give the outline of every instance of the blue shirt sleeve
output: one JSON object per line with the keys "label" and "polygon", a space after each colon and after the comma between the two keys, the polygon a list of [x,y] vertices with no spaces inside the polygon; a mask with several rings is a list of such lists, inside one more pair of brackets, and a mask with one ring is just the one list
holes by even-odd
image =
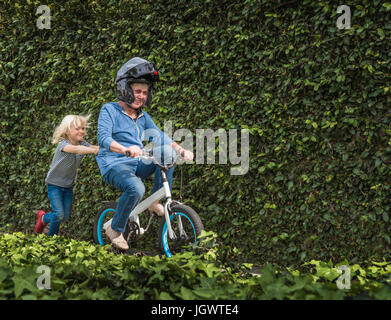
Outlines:
{"label": "blue shirt sleeve", "polygon": [[114,139],[112,138],[113,126],[114,125],[113,120],[111,116],[111,114],[108,109],[110,106],[109,104],[105,104],[101,109],[98,120],[98,136],[97,134],[98,145],[109,150],[111,144]]}

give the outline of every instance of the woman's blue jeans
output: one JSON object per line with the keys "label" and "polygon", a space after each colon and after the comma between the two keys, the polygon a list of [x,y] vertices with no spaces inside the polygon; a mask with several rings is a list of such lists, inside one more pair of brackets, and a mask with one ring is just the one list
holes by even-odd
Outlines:
{"label": "woman's blue jeans", "polygon": [[[123,192],[118,202],[116,210],[110,227],[115,231],[123,233],[130,213],[142,199],[145,193],[145,187],[141,179],[146,179],[154,173],[154,183],[152,193],[153,193],[160,189],[163,182],[160,170],[153,162],[147,164],[145,160],[139,159],[137,164],[133,165],[129,164],[123,164],[115,166],[108,171],[103,177],[104,181]],[[160,160],[161,164],[171,163],[173,156],[175,152],[172,147],[165,146],[163,147],[158,147],[153,149],[153,153],[155,158]],[[171,190],[174,167],[171,167],[166,173],[170,188]],[[161,159],[156,155],[161,155]]]}
{"label": "woman's blue jeans", "polygon": [[47,190],[52,210],[51,212],[44,215],[43,218],[43,223],[50,223],[48,235],[50,236],[53,235],[58,234],[59,230],[60,223],[61,223],[69,219],[70,214],[72,205],[73,197],[73,188],[65,188],[54,185],[47,184]]}

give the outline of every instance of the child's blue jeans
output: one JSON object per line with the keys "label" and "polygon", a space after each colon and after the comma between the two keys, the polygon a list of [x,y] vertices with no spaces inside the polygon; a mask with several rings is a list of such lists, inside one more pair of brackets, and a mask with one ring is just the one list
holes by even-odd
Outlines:
{"label": "child's blue jeans", "polygon": [[50,202],[52,208],[52,212],[48,213],[43,216],[43,223],[50,223],[48,235],[51,236],[59,233],[59,224],[69,219],[70,214],[72,205],[73,197],[73,188],[67,188],[61,187],[54,185],[47,184],[47,190]]}

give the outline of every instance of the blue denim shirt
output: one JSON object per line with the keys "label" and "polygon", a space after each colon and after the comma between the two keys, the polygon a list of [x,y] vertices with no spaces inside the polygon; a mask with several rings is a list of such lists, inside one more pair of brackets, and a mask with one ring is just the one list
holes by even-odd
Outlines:
{"label": "blue denim shirt", "polygon": [[114,140],[125,147],[129,147],[135,145],[143,149],[143,141],[150,141],[156,146],[168,144],[170,145],[173,141],[155,125],[150,115],[143,110],[135,121],[123,111],[122,107],[117,102],[111,102],[103,105],[100,111],[98,122],[98,133],[97,137],[100,150],[96,158],[102,177],[114,166],[119,164],[128,163],[132,165],[137,165],[138,159],[131,158],[119,153],[112,152],[109,150],[111,142]]}

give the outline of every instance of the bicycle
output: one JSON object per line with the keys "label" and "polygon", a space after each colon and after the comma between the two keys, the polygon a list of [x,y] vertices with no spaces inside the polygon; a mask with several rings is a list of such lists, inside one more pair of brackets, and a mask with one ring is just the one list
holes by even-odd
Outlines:
{"label": "bicycle", "polygon": [[[199,240],[198,238],[204,228],[201,219],[195,210],[188,206],[178,201],[172,199],[171,193],[166,173],[177,161],[180,156],[176,156],[171,164],[167,165],[161,165],[153,156],[152,151],[144,151],[142,155],[138,157],[142,160],[151,161],[161,169],[163,185],[161,188],[142,201],[130,212],[124,234],[123,235],[131,248],[133,243],[148,231],[152,220],[156,214],[151,214],[145,229],[140,224],[139,215],[146,210],[154,202],[163,198],[166,198],[164,206],[164,215],[161,219],[158,235],[158,243],[160,251],[168,257],[189,248]],[[117,202],[106,201],[99,210],[95,218],[93,233],[94,243],[101,245],[109,244],[110,240],[106,236],[104,231],[111,223],[112,218],[106,219],[115,213]]]}

